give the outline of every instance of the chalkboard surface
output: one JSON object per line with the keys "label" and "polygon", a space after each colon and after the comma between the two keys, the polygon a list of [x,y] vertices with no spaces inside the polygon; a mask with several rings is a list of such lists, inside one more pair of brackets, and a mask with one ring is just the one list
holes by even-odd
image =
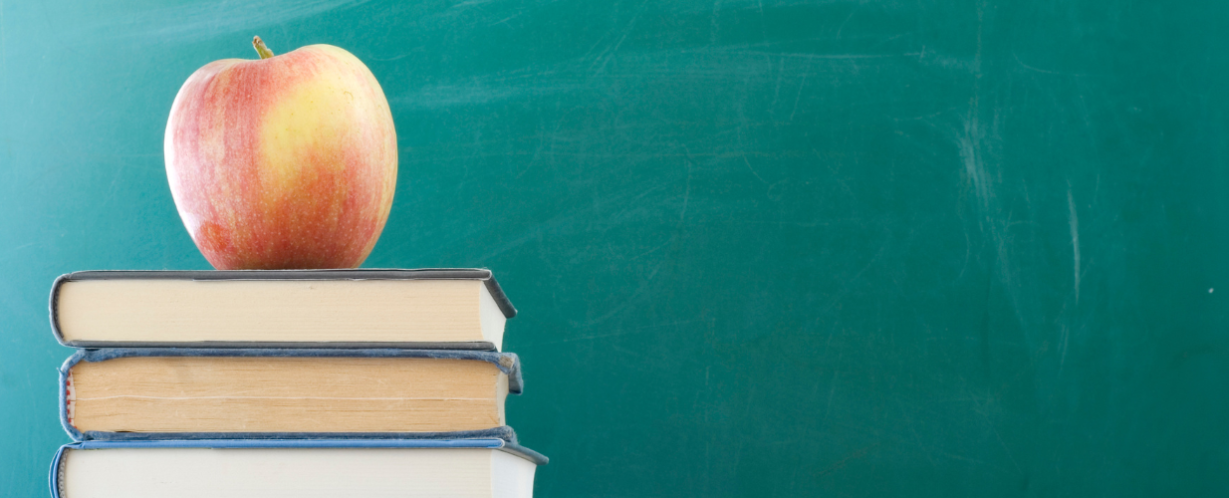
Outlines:
{"label": "chalkboard surface", "polygon": [[509,419],[527,445],[553,458],[538,474],[537,496],[1208,496],[1229,494],[1229,141],[1229,2],[992,1],[988,2],[612,1],[265,1],[185,2],[48,0],[0,3],[0,456],[0,486],[6,496],[45,496],[47,464],[66,436],[56,423],[56,366],[69,354],[50,334],[45,301],[53,279],[63,272],[100,269],[208,269],[176,216],[163,169],[162,135],[174,93],[195,69],[215,59],[257,57],[248,42],[258,34],[278,53],[317,42],[343,46],[368,64],[389,97],[398,132],[402,167],[392,215],[366,267],[490,267],[522,314],[509,323],[506,346],[524,361],[526,395],[509,401]]}

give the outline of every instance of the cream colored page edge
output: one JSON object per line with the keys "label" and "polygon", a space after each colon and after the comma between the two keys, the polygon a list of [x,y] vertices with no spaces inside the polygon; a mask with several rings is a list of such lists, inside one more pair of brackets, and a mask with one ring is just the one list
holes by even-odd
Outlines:
{"label": "cream colored page edge", "polygon": [[484,315],[488,307],[498,308],[480,280],[263,281],[109,280],[68,281],[60,287],[58,325],[65,341],[164,342],[305,342],[328,341],[357,342],[442,342],[487,340],[482,329],[492,328],[492,343],[501,343],[503,322]]}
{"label": "cream colored page edge", "polygon": [[225,496],[229,498],[268,498],[274,496],[308,496],[416,497],[420,496],[489,497],[492,493],[494,460],[490,454],[502,452],[488,449],[436,449],[340,448],[215,449],[193,448],[66,450],[61,465],[64,470],[60,498],[164,498],[171,496],[185,498]]}
{"label": "cream colored page edge", "polygon": [[[70,423],[80,431],[165,432],[393,432],[475,430],[506,425],[505,409],[509,380],[495,365],[480,361],[415,358],[284,358],[130,357],[97,362],[80,362],[69,370],[71,396],[65,401]],[[416,417],[390,407],[403,405],[406,410],[424,410]],[[338,396],[347,397],[346,410],[336,411]],[[277,382],[283,377],[300,379],[290,385]],[[341,379],[360,380],[358,384],[339,383]],[[436,412],[453,412],[452,417],[443,417]],[[154,382],[150,379],[173,379],[169,382]]]}
{"label": "cream colored page edge", "polygon": [[522,458],[502,451],[494,451],[491,455],[492,464],[491,485],[494,498],[532,498],[534,479],[537,465]]}
{"label": "cream colored page edge", "polygon": [[494,344],[497,351],[503,351],[502,341],[507,318],[494,299],[491,295],[485,284],[479,286],[479,294],[480,319],[483,332],[483,336],[485,340]]}

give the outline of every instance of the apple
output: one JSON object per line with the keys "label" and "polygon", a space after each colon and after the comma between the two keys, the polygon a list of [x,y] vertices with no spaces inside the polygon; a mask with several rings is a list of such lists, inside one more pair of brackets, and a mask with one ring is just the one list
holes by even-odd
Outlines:
{"label": "apple", "polygon": [[164,141],[166,170],[175,205],[191,237],[206,259],[217,269],[305,269],[358,267],[369,255],[386,223],[394,194],[397,172],[397,142],[390,108],[378,81],[360,60],[342,48],[314,44],[275,57],[257,36],[254,41],[260,60],[225,59],[209,63],[192,74],[178,92],[171,109]]}

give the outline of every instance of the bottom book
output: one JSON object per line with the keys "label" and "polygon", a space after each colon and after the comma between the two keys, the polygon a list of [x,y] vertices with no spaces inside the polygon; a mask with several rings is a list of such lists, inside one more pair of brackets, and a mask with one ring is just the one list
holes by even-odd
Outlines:
{"label": "bottom book", "polygon": [[424,497],[430,496],[524,498],[532,497],[535,467],[548,461],[543,455],[500,438],[482,439],[449,439],[251,440],[84,441],[65,445],[56,453],[51,470],[52,498],[134,498],[199,497],[264,498],[285,496]]}

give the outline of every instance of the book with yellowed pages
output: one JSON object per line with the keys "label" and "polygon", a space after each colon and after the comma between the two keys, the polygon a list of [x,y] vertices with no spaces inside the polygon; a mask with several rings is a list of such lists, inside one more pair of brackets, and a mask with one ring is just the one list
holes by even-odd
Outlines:
{"label": "book with yellowed pages", "polygon": [[183,440],[161,441],[83,441],[62,446],[53,459],[50,482],[53,498],[164,498],[170,496],[211,496],[235,498],[261,498],[319,496],[408,497],[444,496],[478,498],[531,498],[536,466],[548,463],[545,457],[510,440],[497,438],[473,438],[469,439],[313,440]]}
{"label": "book with yellowed pages", "polygon": [[142,271],[86,271],[62,275],[53,285],[50,302],[51,324],[57,339],[66,346],[83,348],[134,347],[282,348],[383,348],[501,350],[505,321],[517,313],[488,269],[351,270]]}
{"label": "book with yellowed pages", "polygon": [[520,365],[516,354],[480,351],[391,349],[270,349],[116,348],[79,351],[67,360],[60,371],[60,417],[65,430],[76,440],[198,439],[393,438],[438,436],[459,437],[495,437],[507,433],[504,411],[505,396],[523,392]]}

